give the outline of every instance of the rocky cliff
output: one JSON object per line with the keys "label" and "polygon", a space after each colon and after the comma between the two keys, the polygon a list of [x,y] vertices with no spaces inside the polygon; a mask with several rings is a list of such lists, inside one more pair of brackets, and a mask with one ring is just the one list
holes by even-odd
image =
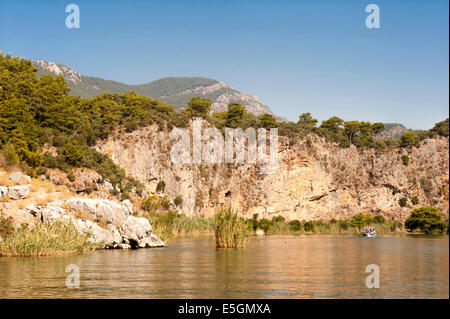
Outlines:
{"label": "rocky cliff", "polygon": [[124,249],[131,248],[160,247],[166,245],[154,234],[148,219],[136,216],[132,203],[128,199],[120,202],[111,200],[76,196],[64,185],[55,186],[54,182],[43,179],[32,179],[18,171],[11,174],[4,172],[0,169],[0,217],[12,217],[15,226],[19,228],[23,224],[33,225],[38,222],[50,224],[57,220],[61,220],[73,223],[80,232],[88,233],[91,241],[97,244],[102,248],[120,248]]}
{"label": "rocky cliff", "polygon": [[[165,181],[164,193],[172,200],[177,196],[182,196],[183,202],[180,210],[187,215],[211,216],[220,205],[231,205],[246,217],[269,217],[282,215],[290,219],[309,220],[339,218],[345,218],[361,211],[378,213],[386,217],[404,221],[414,207],[411,198],[417,197],[420,205],[433,205],[448,214],[449,174],[449,139],[442,137],[424,140],[418,146],[411,149],[398,149],[381,152],[372,149],[342,148],[315,135],[311,135],[292,144],[280,136],[278,148],[279,156],[278,170],[273,174],[259,175],[259,168],[253,164],[174,164],[170,158],[170,150],[174,142],[170,140],[169,131],[160,131],[157,126],[151,126],[128,133],[118,132],[96,145],[97,150],[108,155],[129,174],[144,183],[148,194],[155,193],[159,181]],[[400,198],[406,198],[406,206],[400,206]],[[406,166],[404,159],[407,155],[409,160]]]}

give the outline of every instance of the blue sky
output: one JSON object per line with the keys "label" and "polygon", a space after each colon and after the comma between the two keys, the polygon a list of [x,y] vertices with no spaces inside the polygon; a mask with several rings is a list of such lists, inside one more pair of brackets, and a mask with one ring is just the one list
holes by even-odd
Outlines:
{"label": "blue sky", "polygon": [[[448,116],[449,92],[449,10],[448,1],[393,1],[282,1],[248,0],[232,1],[218,0],[152,1],[22,1],[0,0],[0,50],[31,59],[41,59],[68,65],[85,75],[90,75],[132,84],[146,83],[167,76],[202,76],[224,81],[240,91],[256,95],[276,113],[295,121],[300,113],[309,112],[322,121],[336,114],[346,120],[367,120],[375,122],[400,122],[411,128],[427,129]],[[365,6],[373,2],[380,6],[381,29],[367,29],[365,25]],[[65,5],[75,3],[80,6],[81,29],[66,29]]]}

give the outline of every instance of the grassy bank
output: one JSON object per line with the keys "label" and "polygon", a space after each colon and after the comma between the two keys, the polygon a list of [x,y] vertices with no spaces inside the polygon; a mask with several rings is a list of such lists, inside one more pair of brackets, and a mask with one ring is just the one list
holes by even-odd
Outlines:
{"label": "grassy bank", "polygon": [[0,242],[0,256],[4,256],[13,257],[17,256],[21,257],[30,256],[54,256],[86,252],[96,249],[95,245],[88,240],[89,236],[86,234],[80,234],[72,223],[57,221],[50,225],[46,225],[41,223],[36,223],[33,227],[25,226],[15,229],[8,218],[0,217],[0,234],[2,239]]}

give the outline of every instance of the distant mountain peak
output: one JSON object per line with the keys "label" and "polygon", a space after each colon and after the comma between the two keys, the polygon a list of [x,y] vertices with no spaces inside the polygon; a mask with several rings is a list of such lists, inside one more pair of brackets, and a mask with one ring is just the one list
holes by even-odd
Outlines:
{"label": "distant mountain peak", "polygon": [[40,60],[32,60],[32,64],[39,69],[44,73],[49,73],[53,75],[62,75],[66,80],[75,84],[81,83],[83,77],[79,73],[70,67],[52,62],[48,62]]}
{"label": "distant mountain peak", "polygon": [[409,130],[402,124],[398,123],[384,123],[386,129],[375,137],[380,138],[392,137],[396,138],[401,137],[403,133],[404,133]]}

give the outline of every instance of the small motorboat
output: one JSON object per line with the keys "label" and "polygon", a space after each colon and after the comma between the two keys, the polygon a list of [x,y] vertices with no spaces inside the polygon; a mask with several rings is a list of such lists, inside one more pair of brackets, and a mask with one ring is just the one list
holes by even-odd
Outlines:
{"label": "small motorboat", "polygon": [[376,237],[376,233],[371,231],[366,231],[368,232],[363,232],[362,235],[364,237]]}
{"label": "small motorboat", "polygon": [[376,237],[376,232],[374,227],[372,227],[367,231],[363,231],[362,234],[363,237]]}

